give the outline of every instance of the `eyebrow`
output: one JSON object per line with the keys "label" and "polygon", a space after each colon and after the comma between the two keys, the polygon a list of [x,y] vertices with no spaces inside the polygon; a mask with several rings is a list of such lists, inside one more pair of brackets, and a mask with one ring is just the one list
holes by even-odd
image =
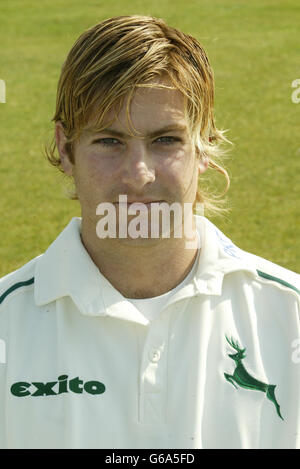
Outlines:
{"label": "eyebrow", "polygon": [[[187,130],[187,126],[178,124],[169,125],[154,131],[145,135],[146,138],[153,138],[159,135],[172,131],[179,131],[183,132]],[[123,138],[128,137],[132,138],[132,136],[116,130],[110,128],[106,128],[96,133],[105,133],[118,137]]]}

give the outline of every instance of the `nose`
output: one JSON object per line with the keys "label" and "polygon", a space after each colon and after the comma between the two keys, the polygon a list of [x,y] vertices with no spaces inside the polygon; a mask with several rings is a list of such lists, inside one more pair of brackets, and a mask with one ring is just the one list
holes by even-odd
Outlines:
{"label": "nose", "polygon": [[140,140],[141,141],[133,141],[128,144],[128,148],[126,156],[124,161],[124,165],[122,173],[122,182],[127,185],[132,189],[139,190],[143,189],[145,185],[155,180],[155,173],[148,150],[144,141]]}

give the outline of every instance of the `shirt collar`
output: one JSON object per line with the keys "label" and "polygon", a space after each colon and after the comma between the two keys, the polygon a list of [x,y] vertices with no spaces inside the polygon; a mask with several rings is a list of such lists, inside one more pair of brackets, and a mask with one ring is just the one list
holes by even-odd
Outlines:
{"label": "shirt collar", "polygon": [[247,253],[239,248],[227,237],[211,222],[205,217],[196,216],[196,223],[197,229],[200,233],[201,249],[197,272],[195,276],[195,281],[199,294],[208,294],[221,295],[222,289],[223,278],[225,274],[240,270],[249,272],[256,275],[255,265],[249,261]]}
{"label": "shirt collar", "polygon": [[[149,321],[140,313],[138,309],[117,290],[111,284],[101,273],[90,257],[81,240],[81,218],[73,218],[67,226],[42,256],[38,259],[35,270],[35,303],[40,306],[67,296],[71,297],[81,313],[87,315],[96,316],[107,315],[133,321],[146,325]],[[223,278],[226,273],[241,270],[255,272],[255,267],[250,265],[248,260],[244,258],[243,251],[238,248],[216,227],[206,218],[195,215],[196,227],[200,236],[200,244],[201,250],[193,279],[181,289],[171,296],[166,306],[188,297],[200,295],[221,295]]]}
{"label": "shirt collar", "polygon": [[167,306],[178,301],[192,296],[209,295],[221,296],[222,292],[223,279],[226,274],[237,271],[245,271],[257,277],[257,274],[255,266],[245,251],[239,248],[228,238],[211,222],[206,217],[195,215],[196,228],[199,234],[200,240],[200,254],[194,276],[191,281],[169,299]]}
{"label": "shirt collar", "polygon": [[38,306],[44,305],[56,300],[67,296],[71,297],[81,313],[85,315],[96,316],[108,316],[119,317],[121,313],[122,318],[145,324],[149,323],[136,308],[119,292],[115,289],[101,273],[90,257],[81,240],[81,218],[76,217],[72,219],[67,226],[39,259],[36,265],[35,272],[35,301]]}

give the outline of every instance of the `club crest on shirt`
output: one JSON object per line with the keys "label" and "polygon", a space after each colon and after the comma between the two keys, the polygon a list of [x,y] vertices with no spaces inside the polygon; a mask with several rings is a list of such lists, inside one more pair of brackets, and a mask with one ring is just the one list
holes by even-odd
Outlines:
{"label": "club crest on shirt", "polygon": [[228,382],[230,382],[237,390],[239,386],[246,389],[260,391],[265,393],[267,398],[274,404],[277,413],[280,418],[284,420],[282,416],[280,411],[280,407],[276,399],[275,395],[275,391],[276,385],[271,385],[258,380],[251,375],[246,369],[243,363],[242,363],[246,356],[245,354],[246,348],[241,348],[238,342],[228,338],[226,334],[226,339],[229,344],[237,353],[227,355],[234,361],[236,366],[234,371],[232,375],[225,373],[223,374]]}

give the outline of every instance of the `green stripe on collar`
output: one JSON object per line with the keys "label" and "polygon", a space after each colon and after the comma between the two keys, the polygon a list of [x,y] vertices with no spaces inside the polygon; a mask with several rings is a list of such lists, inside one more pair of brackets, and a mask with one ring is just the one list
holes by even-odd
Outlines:
{"label": "green stripe on collar", "polygon": [[266,279],[274,281],[283,285],[294,290],[295,291],[299,294],[300,294],[300,290],[291,284],[279,278],[273,276],[261,271],[257,270],[258,275]]}
{"label": "green stripe on collar", "polygon": [[0,296],[0,304],[2,303],[7,296],[15,290],[21,287],[30,285],[34,283],[34,277],[26,281],[20,282],[19,282],[13,285]]}

